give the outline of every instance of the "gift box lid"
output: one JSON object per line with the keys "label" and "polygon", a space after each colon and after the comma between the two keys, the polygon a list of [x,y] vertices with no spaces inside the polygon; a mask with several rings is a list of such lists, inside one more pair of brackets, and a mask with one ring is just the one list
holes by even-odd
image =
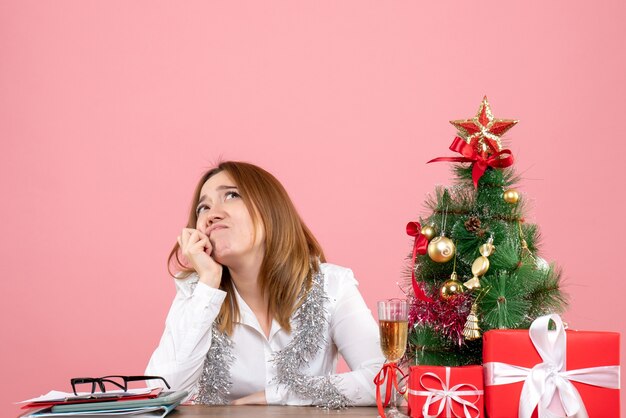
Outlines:
{"label": "gift box lid", "polygon": [[[620,334],[615,332],[566,330],[567,339],[566,358],[566,370],[600,366],[620,365]],[[507,363],[530,368],[542,361],[528,334],[528,330],[490,330],[483,334],[483,363],[494,361]]]}

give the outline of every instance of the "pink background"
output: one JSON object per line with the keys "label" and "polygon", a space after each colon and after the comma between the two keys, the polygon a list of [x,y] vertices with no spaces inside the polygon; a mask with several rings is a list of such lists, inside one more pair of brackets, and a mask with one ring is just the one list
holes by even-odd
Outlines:
{"label": "pink background", "polygon": [[401,295],[396,286],[411,244],[403,229],[423,211],[423,201],[436,185],[450,182],[447,164],[424,165],[429,158],[451,154],[447,149],[455,132],[448,120],[474,116],[483,95],[488,94],[495,116],[522,120],[507,136],[524,179],[520,190],[533,201],[529,220],[539,224],[544,237],[543,256],[562,265],[572,306],[564,317],[573,328],[626,331],[623,272],[618,262],[623,255],[624,221],[624,128],[626,9],[624,2],[527,1],[523,2],[296,1],[248,2],[65,1],[43,2],[3,0],[0,5],[0,156],[2,280],[0,286],[2,328],[0,408],[4,417],[17,414],[14,402],[55,389],[67,389],[70,376],[141,373],[158,341],[175,288],[165,269],[165,259],[186,219],[191,191],[199,175],[219,158],[251,161],[268,169],[282,180],[309,226],[317,234],[332,262],[351,267],[361,282],[362,293],[372,308],[377,299]]}

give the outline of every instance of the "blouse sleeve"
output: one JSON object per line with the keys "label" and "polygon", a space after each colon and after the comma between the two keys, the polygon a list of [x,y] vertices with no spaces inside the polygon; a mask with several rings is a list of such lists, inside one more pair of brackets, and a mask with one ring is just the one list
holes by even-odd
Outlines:
{"label": "blouse sleeve", "polygon": [[[341,268],[339,275],[332,274],[329,280],[338,280],[330,286],[336,287],[336,302],[331,312],[329,328],[330,337],[352,371],[325,377],[316,377],[324,380],[326,384],[332,384],[355,406],[362,406],[375,405],[375,388],[373,380],[385,361],[380,348],[378,327],[371,313],[357,288],[358,284],[351,270]],[[270,386],[266,390],[266,397],[269,404],[307,405],[316,404],[324,400],[304,399],[289,391],[284,386]]]}
{"label": "blouse sleeve", "polygon": [[[219,313],[222,304],[226,296],[226,292],[211,287],[203,283],[197,282],[197,277],[192,276],[187,279],[175,279],[177,292],[167,317],[165,325],[165,329],[158,346],[152,355],[144,374],[164,377],[174,390],[185,390],[189,392],[191,398],[195,395],[197,383],[199,379],[206,354],[211,346],[211,332],[212,324]],[[156,380],[149,382],[153,386],[164,386],[162,382]]]}

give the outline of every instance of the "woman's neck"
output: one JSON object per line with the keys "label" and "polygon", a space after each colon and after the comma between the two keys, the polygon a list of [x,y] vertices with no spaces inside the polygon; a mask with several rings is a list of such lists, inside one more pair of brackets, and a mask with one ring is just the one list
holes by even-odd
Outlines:
{"label": "woman's neck", "polygon": [[260,286],[259,276],[262,259],[245,264],[241,264],[229,267],[229,272],[232,280],[239,294],[254,313],[266,336],[269,335],[269,329],[271,325],[271,318],[268,314],[269,304],[269,294],[264,295]]}

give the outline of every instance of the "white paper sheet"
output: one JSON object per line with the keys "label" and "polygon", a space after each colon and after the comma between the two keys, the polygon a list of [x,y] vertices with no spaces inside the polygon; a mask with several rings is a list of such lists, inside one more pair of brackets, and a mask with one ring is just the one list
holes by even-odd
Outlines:
{"label": "white paper sheet", "polygon": [[[100,397],[103,395],[99,392],[92,394],[88,392],[79,392],[78,397],[72,392],[65,392],[53,390],[46,394],[38,397],[18,402],[16,404],[35,402],[44,402],[61,401],[66,399],[87,398],[92,396],[95,397]],[[129,395],[138,395],[150,393],[153,389],[149,388],[139,388],[137,389],[129,389],[125,392],[122,390],[107,391],[105,395],[120,395],[124,394]]]}

